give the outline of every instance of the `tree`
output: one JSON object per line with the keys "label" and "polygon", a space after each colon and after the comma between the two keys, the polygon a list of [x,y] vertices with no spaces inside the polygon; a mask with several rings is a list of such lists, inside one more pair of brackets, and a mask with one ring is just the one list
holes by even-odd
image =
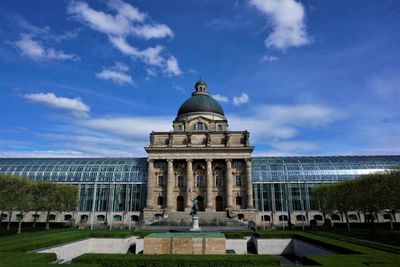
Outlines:
{"label": "tree", "polygon": [[351,231],[350,223],[348,217],[348,212],[355,209],[356,195],[358,192],[356,186],[356,180],[346,180],[342,181],[332,184],[330,191],[331,196],[329,199],[332,204],[340,213],[345,215],[347,230]]}
{"label": "tree", "polygon": [[33,203],[32,194],[32,190],[34,186],[34,183],[26,178],[20,177],[16,178],[15,177],[16,182],[18,185],[15,192],[14,192],[18,197],[16,202],[15,203],[15,207],[19,212],[17,234],[21,234],[21,229],[23,217],[25,213],[26,212],[32,210]]}
{"label": "tree", "polygon": [[0,209],[3,211],[9,211],[9,216],[6,230],[10,230],[12,214],[16,209],[17,204],[19,196],[16,194],[19,185],[15,175],[14,176],[7,174],[0,174]]}
{"label": "tree", "polygon": [[321,212],[323,216],[324,222],[326,221],[326,217],[327,215],[332,213],[334,209],[333,203],[331,198],[332,184],[324,184],[316,187],[312,189],[311,193],[312,195],[312,199],[315,201],[319,211]]}
{"label": "tree", "polygon": [[383,188],[384,198],[384,203],[385,207],[389,210],[390,218],[390,226],[392,231],[394,230],[393,227],[393,218],[395,221],[395,216],[396,210],[400,208],[400,169],[395,169],[397,170],[392,170],[388,172],[387,173],[383,178],[382,184]]}

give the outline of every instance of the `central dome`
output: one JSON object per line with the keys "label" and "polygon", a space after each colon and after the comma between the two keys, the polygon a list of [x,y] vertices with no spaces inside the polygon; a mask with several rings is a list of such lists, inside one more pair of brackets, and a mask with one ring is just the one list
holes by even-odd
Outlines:
{"label": "central dome", "polygon": [[177,115],[179,116],[183,114],[195,112],[207,112],[216,113],[221,115],[224,116],[224,112],[222,108],[218,102],[210,96],[207,94],[194,94],[194,95],[185,101],[180,107]]}
{"label": "central dome", "polygon": [[222,108],[218,102],[209,95],[207,91],[207,87],[205,81],[199,80],[195,85],[195,91],[190,98],[185,101],[180,107],[177,115],[179,116],[184,114],[196,112],[207,112],[219,114],[224,116],[224,112]]}

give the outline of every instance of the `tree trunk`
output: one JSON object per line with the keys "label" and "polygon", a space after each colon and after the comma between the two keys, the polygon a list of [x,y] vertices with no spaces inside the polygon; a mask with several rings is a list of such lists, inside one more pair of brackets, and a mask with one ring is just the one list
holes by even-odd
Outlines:
{"label": "tree trunk", "polygon": [[37,219],[37,212],[38,214],[37,209],[35,212],[34,219],[32,227],[36,227]]}
{"label": "tree trunk", "polygon": [[371,234],[374,235],[375,235],[375,228],[374,219],[374,215],[371,211],[370,215],[371,217]]}
{"label": "tree trunk", "polygon": [[0,226],[1,228],[1,223],[2,225],[4,211],[2,211],[0,215]]}
{"label": "tree trunk", "polygon": [[48,211],[47,214],[46,219],[46,223],[45,230],[49,230],[50,229],[49,225],[50,211]]}
{"label": "tree trunk", "polygon": [[12,213],[14,212],[10,211],[9,214],[9,218],[7,226],[7,228],[5,229],[10,230],[11,223]]}
{"label": "tree trunk", "polygon": [[389,214],[390,218],[390,228],[392,232],[394,230],[393,223],[393,219],[391,211]]}
{"label": "tree trunk", "polygon": [[23,212],[20,212],[20,214],[18,223],[17,234],[20,234],[21,233],[22,223],[23,216]]}
{"label": "tree trunk", "polygon": [[349,221],[348,217],[348,213],[346,212],[344,212],[346,221],[347,229],[349,233],[351,230]]}

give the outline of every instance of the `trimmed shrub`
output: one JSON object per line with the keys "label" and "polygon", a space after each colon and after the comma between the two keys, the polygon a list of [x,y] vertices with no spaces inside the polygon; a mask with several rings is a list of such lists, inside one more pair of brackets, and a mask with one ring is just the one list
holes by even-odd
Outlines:
{"label": "trimmed shrub", "polygon": [[192,255],[127,255],[105,254],[86,254],[72,260],[73,263],[95,263],[102,267],[156,267],[160,266],[167,267],[216,267],[214,266],[223,267],[229,267],[272,266],[279,266],[279,263],[275,257],[270,255]]}

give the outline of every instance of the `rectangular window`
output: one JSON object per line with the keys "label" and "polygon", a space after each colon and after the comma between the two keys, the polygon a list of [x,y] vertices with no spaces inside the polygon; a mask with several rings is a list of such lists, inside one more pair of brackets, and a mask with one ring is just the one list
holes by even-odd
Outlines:
{"label": "rectangular window", "polygon": [[159,176],[158,179],[158,186],[163,186],[164,184],[164,176]]}
{"label": "rectangular window", "polygon": [[183,126],[182,125],[178,125],[178,131],[181,131],[179,132],[183,131]]}
{"label": "rectangular window", "polygon": [[216,176],[216,186],[218,187],[222,187],[223,185],[223,180],[222,176]]}
{"label": "rectangular window", "polygon": [[235,168],[238,168],[242,166],[242,162],[237,160],[232,162],[232,166]]}
{"label": "rectangular window", "polygon": [[220,131],[224,130],[223,129],[222,125],[218,125],[218,130]]}
{"label": "rectangular window", "polygon": [[239,176],[236,176],[236,186],[238,187],[242,185],[241,180],[241,176],[237,175]]}
{"label": "rectangular window", "polygon": [[178,187],[184,187],[184,177],[182,176],[178,176]]}
{"label": "rectangular window", "polygon": [[204,186],[204,177],[202,176],[197,176],[197,186],[200,187]]}

